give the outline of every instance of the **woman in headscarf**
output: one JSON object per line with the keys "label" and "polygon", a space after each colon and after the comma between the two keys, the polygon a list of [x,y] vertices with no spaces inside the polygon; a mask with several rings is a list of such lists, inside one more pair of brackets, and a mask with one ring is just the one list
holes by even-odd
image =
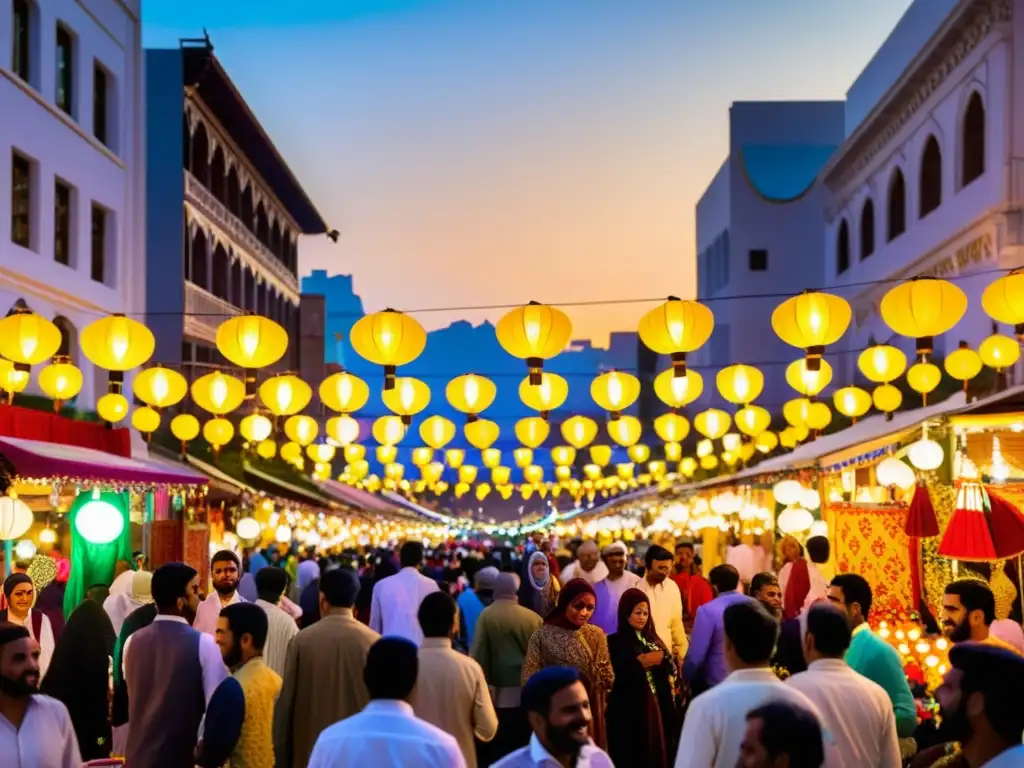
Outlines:
{"label": "woman in headscarf", "polygon": [[115,634],[109,618],[99,603],[87,600],[78,606],[68,619],[61,641],[57,645],[48,671],[41,681],[41,692],[59,700],[67,707],[77,738],[83,761],[95,760],[109,757],[111,753],[111,726],[108,718],[110,689],[109,670],[115,639]]}
{"label": "woman in headscarf", "polygon": [[539,551],[534,551],[526,561],[520,583],[519,597],[521,605],[534,611],[543,618],[547,617],[558,602],[559,594],[559,589],[557,581],[551,573],[549,562],[545,554]]}
{"label": "woman in headscarf", "polygon": [[640,589],[630,588],[623,593],[618,606],[618,631],[608,637],[608,646],[615,677],[615,685],[608,698],[607,711],[609,754],[616,765],[641,765],[653,768],[666,768],[672,764],[676,750],[676,741],[680,728],[675,690],[677,673],[673,656],[654,629],[648,596]]}
{"label": "woman in headscarf", "polygon": [[536,672],[543,668],[554,666],[567,666],[577,668],[588,692],[592,715],[590,734],[595,743],[603,749],[606,745],[604,706],[607,693],[611,690],[614,678],[606,637],[601,629],[589,623],[596,607],[596,596],[593,587],[582,579],[573,579],[566,584],[559,595],[557,604],[545,620],[544,625],[531,636],[522,669],[521,680],[523,685]]}
{"label": "woman in headscarf", "polygon": [[114,593],[113,590],[103,603],[103,607],[109,617],[115,634],[119,634],[126,618],[135,610],[153,601],[151,589],[152,574],[145,571],[132,572],[131,588],[128,593]]}
{"label": "woman in headscarf", "polygon": [[8,608],[0,613],[0,622],[6,621],[25,627],[40,646],[40,677],[45,676],[54,651],[55,641],[51,622],[46,614],[33,608],[35,600],[35,587],[30,577],[23,573],[13,573],[3,582],[3,592]]}
{"label": "woman in headscarf", "polygon": [[58,562],[52,557],[48,555],[36,555],[30,563],[26,572],[32,579],[37,595],[34,609],[45,614],[50,622],[55,641],[59,642],[64,627],[63,604],[66,581],[62,582],[58,577]]}

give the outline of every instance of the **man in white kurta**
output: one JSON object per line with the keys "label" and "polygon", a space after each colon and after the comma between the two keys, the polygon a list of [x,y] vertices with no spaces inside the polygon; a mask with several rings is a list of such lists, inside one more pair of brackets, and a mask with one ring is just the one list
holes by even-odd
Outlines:
{"label": "man in white kurta", "polygon": [[651,617],[658,637],[670,648],[680,666],[686,655],[688,644],[683,622],[683,611],[682,596],[678,586],[669,576],[672,572],[674,557],[672,553],[656,544],[648,549],[645,558],[645,575],[639,587],[647,594],[650,603]]}
{"label": "man in white kurta", "polygon": [[370,628],[382,635],[405,637],[419,646],[423,638],[418,619],[418,610],[424,596],[440,589],[437,583],[418,572],[423,560],[423,547],[420,542],[408,541],[400,549],[400,561],[402,568],[398,574],[384,578],[374,586],[371,602]]}
{"label": "man in white kurta", "polygon": [[[734,768],[738,763],[741,747],[747,728],[747,712],[770,702],[786,702],[809,711],[821,720],[817,707],[800,691],[781,683],[769,666],[778,634],[778,623],[759,602],[752,600],[744,600],[726,607],[724,614],[724,639],[726,666],[730,671],[725,680],[694,698],[686,715],[674,768]],[[826,738],[825,749],[826,761],[830,752]]]}
{"label": "man in white kurta", "polygon": [[627,553],[625,543],[615,542],[603,550],[602,554],[608,569],[608,576],[594,586],[597,597],[597,606],[590,623],[600,627],[608,635],[618,632],[618,605],[624,592],[632,588],[641,588],[641,578],[625,569]]}
{"label": "man in white kurta", "polygon": [[836,747],[827,757],[826,768],[859,768],[864,765],[882,768],[899,768],[902,764],[894,711],[888,695],[882,687],[854,671],[843,659],[852,638],[846,613],[830,603],[819,603],[800,616],[805,656],[809,664],[808,669],[787,679],[785,684],[807,696],[820,710],[822,728],[828,731]]}

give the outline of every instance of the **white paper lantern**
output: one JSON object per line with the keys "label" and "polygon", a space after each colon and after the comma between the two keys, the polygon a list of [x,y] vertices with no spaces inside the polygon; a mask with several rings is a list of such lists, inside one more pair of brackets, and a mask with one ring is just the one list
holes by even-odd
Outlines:
{"label": "white paper lantern", "polygon": [[810,530],[810,536],[821,536],[828,537],[828,525],[826,521],[822,520],[817,520],[812,523]]}
{"label": "white paper lantern", "polygon": [[944,458],[944,452],[942,446],[937,442],[928,438],[924,438],[910,445],[908,449],[908,457],[912,465],[918,469],[924,471],[934,470],[942,465]]}
{"label": "white paper lantern", "polygon": [[240,539],[247,540],[253,540],[259,537],[261,530],[261,525],[254,517],[243,517],[236,522],[235,529],[235,533]]}
{"label": "white paper lantern", "polygon": [[795,506],[789,506],[778,516],[777,523],[778,529],[784,534],[794,534],[808,530],[814,524],[814,518],[811,512],[803,508]]}
{"label": "white paper lantern", "polygon": [[287,524],[281,524],[276,528],[275,535],[276,541],[280,543],[289,543],[292,539],[292,530]]}
{"label": "white paper lantern", "polygon": [[798,504],[802,499],[804,488],[797,480],[784,480],[775,484],[773,488],[773,495],[777,503],[787,506]]}
{"label": "white paper lantern", "polygon": [[34,543],[30,540],[25,539],[25,540],[18,541],[14,548],[15,555],[19,561],[27,561],[32,559],[37,553],[37,549]]}
{"label": "white paper lantern", "polygon": [[799,501],[799,506],[813,511],[819,508],[821,503],[819,491],[809,488],[804,490]]}
{"label": "white paper lantern", "polygon": [[0,500],[0,540],[13,540],[23,535],[32,525],[34,518],[33,514],[27,505],[17,497],[3,496]]}
{"label": "white paper lantern", "polygon": [[124,530],[124,519],[120,509],[99,497],[99,492],[95,491],[92,499],[81,506],[75,514],[75,527],[79,535],[88,542],[99,545],[109,544],[118,538]]}
{"label": "white paper lantern", "polygon": [[916,477],[912,468],[902,461],[893,457],[888,457],[878,464],[875,471],[877,482],[881,485],[886,487],[909,488],[915,484]]}

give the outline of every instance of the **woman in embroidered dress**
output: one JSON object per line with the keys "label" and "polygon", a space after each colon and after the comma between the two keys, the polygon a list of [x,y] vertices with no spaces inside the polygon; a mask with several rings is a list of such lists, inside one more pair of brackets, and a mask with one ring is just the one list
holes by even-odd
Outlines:
{"label": "woman in embroidered dress", "polygon": [[35,598],[35,587],[30,577],[24,573],[13,573],[3,582],[3,592],[8,608],[0,613],[0,622],[6,621],[25,627],[40,646],[40,678],[44,677],[48,669],[54,650],[55,643],[53,631],[49,618],[43,612],[33,609]]}
{"label": "woman in embroidered dress", "polygon": [[554,666],[568,666],[577,668],[588,692],[592,715],[590,731],[593,742],[603,749],[607,743],[605,727],[605,701],[614,681],[606,636],[601,629],[588,623],[596,607],[596,597],[593,587],[582,579],[573,579],[566,584],[559,595],[557,604],[545,620],[544,624],[531,636],[522,669],[521,679],[523,684],[536,672],[543,668]]}
{"label": "woman in embroidered dress", "polygon": [[648,596],[641,590],[633,588],[623,593],[618,605],[618,631],[608,637],[608,646],[615,677],[615,685],[608,698],[607,711],[609,752],[615,765],[641,765],[653,768],[666,768],[672,764],[676,749],[676,742],[680,729],[678,702],[676,691],[677,670],[671,653],[654,629]]}

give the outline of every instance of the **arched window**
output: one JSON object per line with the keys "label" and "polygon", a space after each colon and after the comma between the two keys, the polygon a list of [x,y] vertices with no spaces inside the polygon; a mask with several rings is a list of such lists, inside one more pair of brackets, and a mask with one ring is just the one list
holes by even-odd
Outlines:
{"label": "arched window", "polygon": [[230,295],[231,302],[240,309],[245,309],[242,293],[243,286],[242,265],[240,259],[236,259],[231,266]]}
{"label": "arched window", "polygon": [[228,172],[227,179],[227,198],[226,203],[230,212],[238,218],[240,215],[240,204],[241,206],[239,183],[238,175],[235,166],[232,166]]}
{"label": "arched window", "polygon": [[216,296],[226,301],[228,296],[229,269],[227,252],[222,244],[217,243],[214,252],[212,263],[213,268],[212,273],[212,293]]}
{"label": "arched window", "polygon": [[902,172],[898,167],[893,173],[890,181],[887,205],[887,241],[891,241],[906,231],[906,183]]}
{"label": "arched window", "polygon": [[937,140],[934,135],[928,137],[922,156],[920,176],[920,195],[919,218],[923,218],[940,206],[942,201],[942,154]]}
{"label": "arched window", "polygon": [[256,207],[255,221],[256,219],[255,234],[258,240],[264,245],[269,247],[269,222],[262,201]]}
{"label": "arched window", "polygon": [[873,254],[875,249],[875,218],[873,202],[870,198],[865,201],[862,210],[860,224],[860,259],[864,260]]}
{"label": "arched window", "polygon": [[74,364],[76,362],[77,352],[77,332],[74,325],[66,317],[58,316],[53,319],[53,324],[57,327],[61,334],[61,343],[56,354],[69,357]]}
{"label": "arched window", "polygon": [[969,99],[963,122],[962,147],[962,166],[961,170],[962,186],[966,186],[983,174],[985,169],[985,110],[980,94],[975,91]]}
{"label": "arched window", "polygon": [[841,222],[838,230],[836,248],[836,268],[837,274],[841,274],[847,271],[850,266],[850,252],[849,229],[845,218]]}
{"label": "arched window", "polygon": [[226,176],[225,167],[225,158],[222,150],[219,146],[215,149],[209,172],[210,189],[215,198],[225,205],[227,202],[225,191]]}
{"label": "arched window", "polygon": [[200,228],[196,232],[192,240],[190,279],[192,283],[204,289],[208,289],[207,248],[207,241],[205,235]]}
{"label": "arched window", "polygon": [[281,260],[281,229],[276,219],[272,225],[270,235],[270,240],[269,244],[271,252]]}
{"label": "arched window", "polygon": [[191,147],[191,173],[205,186],[209,186],[209,145],[207,133],[204,124],[198,123],[192,136]]}
{"label": "arched window", "polygon": [[247,265],[244,271],[243,288],[243,303],[239,306],[246,311],[255,311],[255,295],[256,287],[254,274]]}
{"label": "arched window", "polygon": [[241,195],[240,210],[240,217],[243,223],[251,232],[255,233],[254,224],[254,212],[252,188],[251,184],[246,186]]}
{"label": "arched window", "polygon": [[266,316],[267,312],[267,285],[264,281],[258,284],[256,291],[256,314]]}

